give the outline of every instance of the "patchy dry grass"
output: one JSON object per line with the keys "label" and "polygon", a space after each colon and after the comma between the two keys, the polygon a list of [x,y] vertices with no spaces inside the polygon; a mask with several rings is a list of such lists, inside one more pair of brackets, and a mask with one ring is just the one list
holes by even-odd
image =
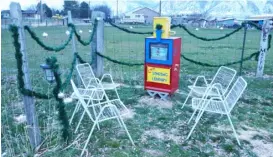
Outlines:
{"label": "patchy dry grass", "polygon": [[[251,156],[268,157],[272,156],[273,140],[273,89],[272,64],[273,55],[272,50],[267,54],[264,78],[257,80],[254,76],[257,62],[253,60],[244,63],[243,76],[248,81],[248,86],[243,96],[233,110],[231,118],[238,133],[242,146],[238,146],[226,116],[211,114],[205,114],[197,126],[190,139],[186,141],[185,139],[193,124],[187,125],[187,121],[193,113],[188,104],[182,111],[181,107],[188,93],[187,85],[192,84],[197,75],[204,75],[208,78],[212,77],[217,69],[197,66],[182,59],[179,90],[167,101],[150,98],[143,89],[143,66],[137,67],[129,67],[118,65],[105,61],[105,70],[113,75],[116,82],[121,84],[119,91],[121,99],[129,109],[129,113],[124,121],[137,147],[132,147],[124,130],[119,127],[117,121],[102,123],[100,132],[96,129],[86,151],[86,156],[108,156],[115,157],[164,156],[176,157],[181,156],[185,157],[198,156]],[[56,101],[35,100],[36,108],[43,139],[41,146],[34,151],[30,148],[24,120],[24,110],[21,96],[17,89],[16,68],[11,38],[9,33],[5,30],[2,34],[2,58],[1,100],[2,144],[2,156],[33,156],[40,157],[79,156],[92,125],[88,119],[84,119],[78,133],[73,134],[73,139],[67,146],[61,141],[60,125],[57,119]],[[237,60],[240,56],[241,41],[237,40],[242,38],[242,31],[230,38],[215,42],[205,42],[194,39],[181,30],[177,29],[177,35],[183,37],[182,53],[194,59],[209,63],[216,64]],[[143,62],[143,54],[144,36],[129,35],[106,26],[105,33],[106,54],[114,58],[129,62]],[[62,70],[62,76],[64,80],[72,59],[71,44],[59,54],[44,51],[27,36],[27,47],[32,85],[35,90],[46,92],[53,87],[45,82],[39,66],[47,56],[55,55],[58,59]],[[45,39],[48,44],[57,45],[66,37],[64,27],[35,28],[39,35],[46,30],[50,35],[52,40]],[[245,55],[249,55],[258,49],[260,33],[256,31],[248,30]],[[232,30],[201,30],[197,32],[201,36],[220,36]],[[83,58],[89,58],[90,47],[77,46],[78,50]],[[74,104],[68,104],[66,108],[68,115],[72,115]],[[80,117],[79,113],[71,127],[72,132],[76,127],[76,123]],[[139,28],[139,31],[147,31],[151,28]],[[231,67],[239,70],[239,65],[235,65]],[[68,88],[65,92],[69,93],[72,88]],[[86,26],[82,31],[89,30]],[[83,32],[84,37],[88,36]]]}

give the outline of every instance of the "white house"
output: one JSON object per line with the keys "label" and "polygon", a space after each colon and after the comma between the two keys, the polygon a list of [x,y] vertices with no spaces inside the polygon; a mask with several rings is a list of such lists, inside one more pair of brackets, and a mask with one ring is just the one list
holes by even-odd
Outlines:
{"label": "white house", "polygon": [[122,15],[121,19],[121,23],[139,23],[152,24],[153,22],[153,18],[159,16],[159,13],[147,7],[141,7],[130,11]]}
{"label": "white house", "polygon": [[143,14],[139,14],[129,13],[131,14],[126,14],[121,18],[120,22],[123,23],[138,23],[143,24],[145,23],[145,19]]}

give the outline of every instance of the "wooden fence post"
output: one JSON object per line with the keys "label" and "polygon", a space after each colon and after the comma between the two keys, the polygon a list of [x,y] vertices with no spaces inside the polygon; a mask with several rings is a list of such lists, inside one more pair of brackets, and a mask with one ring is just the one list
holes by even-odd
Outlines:
{"label": "wooden fence post", "polygon": [[258,61],[256,77],[263,77],[264,66],[265,60],[266,55],[268,46],[268,39],[269,33],[272,28],[272,21],[268,20],[264,20],[263,23],[261,34],[260,45],[260,52]]}
{"label": "wooden fence post", "polygon": [[[77,52],[76,47],[75,35],[73,33],[72,35],[72,54],[74,55],[75,52]],[[73,24],[72,15],[71,16],[71,11],[68,11],[68,23],[69,23]],[[79,85],[81,81],[80,82],[80,78],[78,74],[76,75],[77,85]],[[78,59],[76,59],[76,66],[78,63]]]}
{"label": "wooden fence post", "polygon": [[98,52],[102,54],[104,54],[104,20],[103,22],[104,14],[102,13],[98,13],[93,15],[97,17],[95,17],[92,19],[96,18],[98,21],[97,30],[95,33],[93,40],[91,44],[91,49],[92,63],[92,67],[97,78],[102,76],[104,72],[103,67],[104,67],[104,63],[103,58],[97,55],[96,52]]}
{"label": "wooden fence post", "polygon": [[[21,45],[21,52],[23,56],[23,66],[24,78],[25,88],[31,90],[32,90],[29,74],[28,62],[26,52],[26,41],[25,34],[22,22],[22,13],[21,8],[19,3],[12,2],[10,5],[10,12],[11,16],[14,21],[13,22],[19,29],[19,41]],[[41,142],[41,136],[35,109],[34,98],[29,96],[23,96],[24,108],[25,112],[27,121],[27,128],[30,141],[32,147],[34,148],[38,146]]]}

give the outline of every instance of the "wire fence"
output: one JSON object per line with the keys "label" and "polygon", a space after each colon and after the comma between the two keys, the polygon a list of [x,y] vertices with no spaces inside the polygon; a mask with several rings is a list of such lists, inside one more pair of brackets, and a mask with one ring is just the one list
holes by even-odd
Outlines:
{"label": "wire fence", "polygon": [[[2,144],[2,155],[13,156],[30,156],[33,151],[29,142],[27,128],[26,119],[21,91],[18,90],[17,71],[18,73],[16,62],[14,45],[11,32],[7,29],[2,29],[2,51],[1,55],[2,59],[1,69],[2,69],[1,75],[2,77],[1,82],[2,86],[1,91],[2,95],[1,96],[2,112],[1,116],[2,122],[2,136],[1,140]],[[69,74],[74,55],[72,48],[72,42],[69,42],[67,46],[62,50],[58,52],[52,52],[44,49],[33,40],[26,30],[26,49],[30,75],[30,81],[32,86],[32,90],[36,92],[45,94],[52,95],[52,91],[55,86],[55,83],[48,83],[45,78],[43,70],[40,68],[40,64],[45,63],[46,58],[52,56],[56,57],[60,66],[61,79],[64,82]],[[37,151],[42,154],[44,150],[57,149],[62,141],[61,134],[62,134],[61,129],[62,128],[58,119],[58,108],[57,110],[58,103],[53,99],[46,100],[40,99],[35,99],[35,104],[43,141],[44,145]],[[30,27],[36,34],[39,39],[47,45],[54,47],[61,45],[67,40],[69,36],[67,32],[71,30],[66,26],[48,26],[46,27]],[[84,25],[77,26],[77,31],[83,41],[87,41],[92,33],[93,28],[90,24],[88,25],[84,24]],[[90,46],[82,46],[76,39],[76,47],[79,52],[79,55],[86,61],[91,61],[90,52]],[[64,92],[70,93],[69,86]]]}
{"label": "wire fence", "polygon": [[[240,60],[242,50],[243,38],[243,30],[239,30],[227,37],[220,40],[212,41],[201,40],[196,38],[196,36],[207,38],[219,38],[234,31],[234,29],[211,29],[187,27],[188,32],[181,28],[173,28],[176,32],[176,36],[182,37],[182,54],[191,60],[186,60],[181,57],[180,82],[180,89],[184,88],[187,84],[185,80],[200,74],[211,77],[218,67],[210,67],[194,63],[193,61],[215,65],[219,65]],[[2,71],[1,75],[2,93],[1,106],[2,114],[2,151],[10,156],[25,156],[32,152],[27,133],[25,122],[24,107],[23,109],[22,95],[18,89],[17,72],[13,41],[10,32],[6,29],[2,29],[2,54],[1,52],[2,62],[1,67]],[[137,85],[143,85],[144,77],[144,55],[145,37],[150,36],[152,30],[152,26],[125,25],[118,25],[114,26],[106,22],[104,29],[104,63],[104,70],[112,75],[116,82],[132,86]],[[56,57],[60,66],[62,80],[65,80],[69,74],[74,55],[71,42],[62,50],[58,52],[52,52],[45,50],[32,39],[28,32],[26,35],[26,51],[29,62],[31,83],[34,91],[50,94],[55,85],[47,82],[44,77],[44,74],[39,65],[44,63],[46,58],[52,56]],[[44,100],[36,99],[35,101],[37,114],[45,146],[41,146],[38,151],[41,155],[46,150],[50,150],[54,151],[61,141],[61,130],[58,118],[57,102],[54,100]],[[45,44],[53,46],[58,46],[65,42],[69,37],[69,27],[56,25],[44,27],[30,27]],[[248,30],[244,56],[247,57],[259,50],[260,30]],[[257,64],[255,57],[243,62],[243,75],[254,76]],[[76,40],[76,48],[79,55],[87,62],[91,62],[91,46],[84,46]],[[86,41],[91,34],[93,30],[92,26],[84,24],[85,25],[78,25],[76,30],[81,37]],[[265,75],[272,75],[273,57],[271,49],[266,57]],[[231,67],[239,71],[239,64],[232,64]],[[141,34],[131,34],[130,32],[145,32]],[[69,86],[65,91],[68,93],[71,92]],[[125,31],[116,27],[121,27],[130,31]]]}
{"label": "wire fence", "polygon": [[[243,40],[244,32],[243,30],[244,24],[240,27],[236,29],[229,29],[223,28],[219,29],[213,28],[200,28],[186,27],[183,25],[172,25],[173,30],[177,32],[175,36],[182,37],[182,42],[181,75],[195,74],[201,70],[203,72],[209,72],[222,65],[231,66],[239,71],[240,69],[240,63],[243,62],[243,74],[250,73],[254,76],[257,62],[257,57],[259,54],[259,44],[260,28],[252,23],[244,23],[248,25],[254,26],[258,29],[247,29],[246,42],[244,50],[244,55],[242,59],[241,58],[243,47]],[[106,54],[116,60],[123,60],[131,64],[135,63],[139,64],[144,62],[144,43],[145,37],[149,36],[152,32],[152,26],[143,26],[139,28],[135,25],[118,25],[108,21],[109,25],[105,27],[106,34],[105,39],[106,43]],[[122,65],[113,64],[110,60],[109,65],[110,68],[106,69],[111,72],[114,67],[116,69],[112,73],[117,79],[124,80],[137,81],[143,84],[143,67],[130,67]],[[272,69],[266,68],[265,73],[270,73]],[[268,60],[272,60],[272,56],[270,55]],[[270,62],[265,66],[270,67]],[[138,76],[135,78],[130,76]],[[123,76],[119,73],[125,74]]]}

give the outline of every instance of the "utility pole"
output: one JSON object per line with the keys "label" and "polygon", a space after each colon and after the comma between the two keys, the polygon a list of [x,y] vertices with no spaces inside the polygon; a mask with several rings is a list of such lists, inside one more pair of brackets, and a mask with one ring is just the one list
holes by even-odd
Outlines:
{"label": "utility pole", "polygon": [[160,0],[159,7],[159,16],[161,16],[161,0]]}
{"label": "utility pole", "polygon": [[88,15],[89,19],[91,19],[91,15],[90,10],[91,9],[90,4],[90,0],[89,2]]}
{"label": "utility pole", "polygon": [[42,24],[42,18],[43,14],[42,11],[43,13],[42,1],[43,0],[40,0],[40,21]]}
{"label": "utility pole", "polygon": [[116,8],[117,6],[117,11],[116,15],[118,18],[118,0],[117,1],[117,5]]}

